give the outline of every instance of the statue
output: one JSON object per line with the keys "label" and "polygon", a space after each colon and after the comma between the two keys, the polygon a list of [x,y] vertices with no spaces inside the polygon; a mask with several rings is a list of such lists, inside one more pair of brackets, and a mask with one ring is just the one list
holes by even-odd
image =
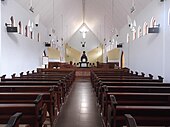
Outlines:
{"label": "statue", "polygon": [[83,53],[81,57],[81,62],[87,62],[88,60],[87,56],[86,55],[84,50]]}
{"label": "statue", "polygon": [[82,67],[88,67],[89,61],[88,63],[88,59],[84,50],[83,53],[81,57],[81,62],[79,62],[81,68]]}

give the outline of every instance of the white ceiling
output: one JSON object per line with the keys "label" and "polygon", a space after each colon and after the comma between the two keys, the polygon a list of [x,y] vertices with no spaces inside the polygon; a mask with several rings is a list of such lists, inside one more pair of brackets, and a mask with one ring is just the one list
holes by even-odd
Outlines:
{"label": "white ceiling", "polygon": [[[132,2],[133,0],[85,0],[85,22],[88,26],[98,38],[99,40],[103,41],[104,38],[109,39],[110,39],[114,32],[112,32],[115,27],[118,31],[126,24],[127,24],[127,15],[133,16],[130,12],[130,8],[132,7]],[[69,40],[71,37],[83,23],[83,17],[82,0],[54,0],[54,25],[56,32],[56,36],[59,38],[64,38],[64,40]],[[50,29],[53,24],[53,0],[33,0],[33,5],[35,16],[39,13],[41,22],[49,29]],[[153,0],[134,0],[135,1],[135,5],[136,11],[135,9],[134,15],[137,15],[145,6]],[[15,0],[19,3],[25,8],[29,11],[29,6],[30,0]]]}

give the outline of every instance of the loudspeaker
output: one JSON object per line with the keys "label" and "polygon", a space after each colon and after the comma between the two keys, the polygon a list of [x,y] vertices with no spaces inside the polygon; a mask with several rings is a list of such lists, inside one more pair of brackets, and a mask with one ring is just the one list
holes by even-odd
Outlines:
{"label": "loudspeaker", "polygon": [[118,48],[122,48],[123,47],[122,44],[118,44],[117,47]]}
{"label": "loudspeaker", "polygon": [[7,32],[17,32],[17,27],[7,27]]}
{"label": "loudspeaker", "polygon": [[50,47],[52,45],[49,43],[45,43],[45,47]]}
{"label": "loudspeaker", "polygon": [[154,27],[156,28],[152,27],[154,28],[149,28],[148,31],[148,33],[159,33],[159,27]]}

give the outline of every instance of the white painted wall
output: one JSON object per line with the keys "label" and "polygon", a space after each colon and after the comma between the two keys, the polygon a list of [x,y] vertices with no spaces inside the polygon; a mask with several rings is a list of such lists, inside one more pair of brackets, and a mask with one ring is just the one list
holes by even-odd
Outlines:
{"label": "white painted wall", "polygon": [[[0,76],[1,74],[1,24],[0,26]],[[1,23],[1,18],[2,20],[1,15],[1,3],[0,6],[0,25]]]}
{"label": "white painted wall", "polygon": [[[145,21],[146,21],[149,26],[150,24],[151,18],[154,17],[156,18],[158,24],[160,24],[160,33],[158,34],[149,34],[137,39],[133,41],[132,40],[132,34],[129,29],[127,24],[121,31],[120,34],[120,40],[124,43],[123,48],[125,55],[125,65],[131,69],[135,71],[141,72],[145,72],[147,74],[152,73],[156,79],[159,74],[165,78],[165,82],[170,82],[170,76],[167,76],[170,71],[167,66],[170,65],[170,60],[168,60],[170,52],[169,48],[170,44],[169,45],[168,41],[170,38],[166,35],[170,35],[169,29],[167,30],[165,32],[165,28],[167,29],[167,22],[164,16],[164,15],[168,14],[168,13],[167,9],[164,10],[165,6],[170,7],[170,0],[167,0],[163,3],[159,1],[153,1],[147,6],[142,11],[135,19],[137,23],[137,27],[140,25],[142,28]],[[129,44],[126,43],[127,35],[127,33],[130,33],[130,37],[131,39]]]}
{"label": "white painted wall", "polygon": [[164,9],[167,13],[165,13],[165,25],[166,23],[165,28],[165,38],[164,53],[164,57],[165,55],[164,62],[165,60],[164,65],[164,69],[163,67],[165,80],[166,82],[170,82],[170,25],[166,25],[168,24],[168,10],[170,9],[170,0],[167,0],[165,5],[164,8]]}
{"label": "white painted wall", "polygon": [[[25,9],[13,0],[6,0],[5,2],[1,2],[2,9],[1,22],[1,34],[2,38],[1,43],[1,75],[3,74],[7,74],[8,78],[11,74],[16,73],[20,73],[21,71],[25,72],[29,70],[30,71],[36,69],[36,68],[41,66],[42,62],[42,53],[45,48],[43,42],[48,41],[47,31],[45,27],[40,23],[39,22],[39,27],[34,29],[35,37],[35,39],[31,39],[28,37],[26,37],[17,33],[7,33],[6,30],[5,23],[10,23],[10,17],[13,16],[15,20],[15,26],[18,26],[18,22],[21,21],[22,23],[22,27],[25,27],[26,23],[27,25],[29,20],[34,21],[34,14]],[[40,42],[37,41],[37,33],[40,32]]]}

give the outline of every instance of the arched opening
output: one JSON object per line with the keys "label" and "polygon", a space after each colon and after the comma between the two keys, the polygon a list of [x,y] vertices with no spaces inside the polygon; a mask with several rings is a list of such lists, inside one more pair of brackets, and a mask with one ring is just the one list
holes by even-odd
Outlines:
{"label": "arched opening", "polygon": [[143,36],[148,34],[148,24],[145,22],[143,26]]}
{"label": "arched opening", "polygon": [[154,17],[151,18],[150,27],[155,27],[157,25],[156,20]]}
{"label": "arched opening", "polygon": [[127,43],[129,43],[130,39],[129,33],[127,33]]}
{"label": "arched opening", "polygon": [[14,20],[13,16],[10,17],[11,27],[14,27]]}
{"label": "arched opening", "polygon": [[30,31],[30,36],[32,40],[33,38],[33,31]]}
{"label": "arched opening", "polygon": [[28,26],[26,24],[25,29],[25,36],[28,37]]}
{"label": "arched opening", "polygon": [[121,68],[125,67],[125,61],[124,52],[122,50],[121,56],[121,60],[120,63],[121,61],[120,66]]}
{"label": "arched opening", "polygon": [[37,37],[37,41],[40,42],[40,34],[38,32]]}
{"label": "arched opening", "polygon": [[22,25],[21,21],[19,21],[18,26],[19,31],[17,32],[20,34],[22,34]]}
{"label": "arched opening", "polygon": [[134,30],[133,33],[133,40],[137,39],[136,38],[136,30]]}
{"label": "arched opening", "polygon": [[142,35],[142,30],[140,26],[138,28],[138,37],[139,39]]}
{"label": "arched opening", "polygon": [[170,27],[170,10],[169,8],[168,15],[168,24]]}

